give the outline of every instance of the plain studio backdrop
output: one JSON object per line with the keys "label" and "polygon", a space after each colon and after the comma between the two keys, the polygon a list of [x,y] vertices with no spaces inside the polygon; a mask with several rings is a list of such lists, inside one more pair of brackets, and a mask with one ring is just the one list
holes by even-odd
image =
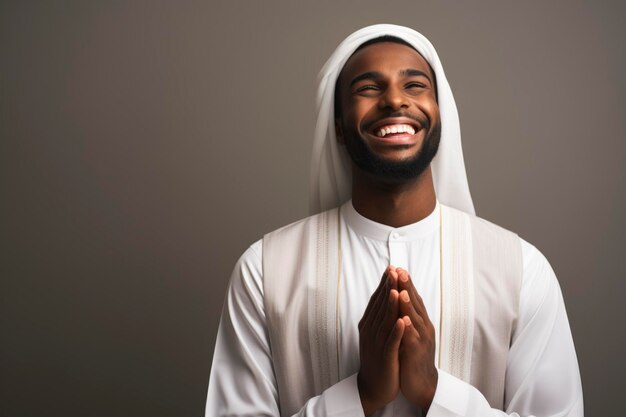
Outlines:
{"label": "plain studio backdrop", "polygon": [[414,27],[431,39],[437,49],[458,104],[468,178],[478,215],[514,231],[545,253],[560,280],[579,357],[587,416],[616,416],[623,407],[626,344],[624,335],[626,172],[625,6],[622,1],[488,2],[380,2],[348,1],[292,2],[64,2],[2,2],[0,9],[0,281],[0,416],[202,416],[217,327],[230,273],[241,252],[266,232],[307,215],[309,166],[317,72],[338,43],[357,28],[374,23],[394,23]]}

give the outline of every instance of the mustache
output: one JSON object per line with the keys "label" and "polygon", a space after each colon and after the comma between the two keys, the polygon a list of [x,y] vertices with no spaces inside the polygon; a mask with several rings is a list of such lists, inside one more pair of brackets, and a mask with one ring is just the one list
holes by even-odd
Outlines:
{"label": "mustache", "polygon": [[376,123],[380,120],[387,118],[398,118],[402,117],[407,118],[413,120],[418,123],[421,128],[427,130],[430,128],[430,123],[428,119],[422,115],[419,115],[404,111],[398,111],[390,113],[384,114],[380,117],[370,121],[366,121],[363,125],[363,129],[367,131]]}

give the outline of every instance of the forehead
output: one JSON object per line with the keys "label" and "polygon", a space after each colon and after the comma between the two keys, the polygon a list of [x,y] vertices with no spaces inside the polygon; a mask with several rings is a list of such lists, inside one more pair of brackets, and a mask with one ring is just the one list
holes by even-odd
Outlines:
{"label": "forehead", "polygon": [[348,60],[344,66],[340,74],[340,80],[349,82],[352,78],[365,72],[374,71],[390,75],[395,74],[402,70],[409,69],[416,69],[424,72],[433,78],[433,74],[429,64],[420,54],[411,47],[401,44],[390,42],[381,42],[367,46],[353,54]]}

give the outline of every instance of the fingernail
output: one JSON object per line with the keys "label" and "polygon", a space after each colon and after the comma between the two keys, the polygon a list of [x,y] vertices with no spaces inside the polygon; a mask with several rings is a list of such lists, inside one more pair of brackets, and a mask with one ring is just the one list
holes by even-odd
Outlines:
{"label": "fingernail", "polygon": [[408,275],[405,270],[404,272],[403,270],[403,272],[400,277],[400,278],[403,282],[407,282],[408,280]]}
{"label": "fingernail", "polygon": [[406,326],[410,326],[412,324],[410,318],[408,316],[404,316],[403,319]]}
{"label": "fingernail", "polygon": [[411,299],[410,298],[407,291],[405,290],[403,290],[400,294],[401,296],[403,301],[407,302]]}

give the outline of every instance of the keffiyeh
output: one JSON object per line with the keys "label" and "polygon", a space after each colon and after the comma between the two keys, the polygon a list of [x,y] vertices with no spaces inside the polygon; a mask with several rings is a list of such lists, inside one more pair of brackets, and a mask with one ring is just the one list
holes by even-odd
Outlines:
{"label": "keffiyeh", "polygon": [[366,41],[386,35],[397,37],[409,43],[427,60],[435,74],[437,82],[438,101],[441,118],[441,139],[438,152],[431,165],[435,189],[438,200],[444,204],[475,215],[468,184],[462,150],[459,120],[456,104],[437,53],[428,39],[416,31],[406,27],[388,24],[378,24],[363,28],[351,34],[337,48],[320,71],[317,98],[317,119],[315,129],[312,156],[310,184],[310,213],[313,214],[339,206],[351,197],[351,161],[344,147],[339,145],[336,140],[334,122],[334,93],[336,81],[345,63],[356,49]]}

